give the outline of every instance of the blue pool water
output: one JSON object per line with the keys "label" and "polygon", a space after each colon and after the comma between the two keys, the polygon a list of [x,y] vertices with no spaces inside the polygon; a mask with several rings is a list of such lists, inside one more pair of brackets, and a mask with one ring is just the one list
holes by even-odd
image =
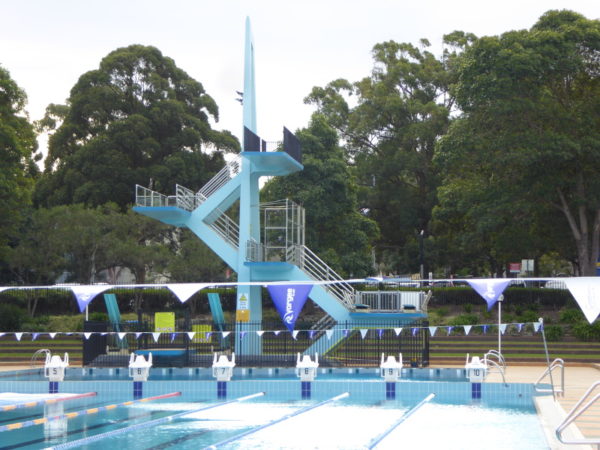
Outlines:
{"label": "blue pool water", "polygon": [[[328,379],[320,374],[312,385],[311,400],[301,399],[300,381],[293,379],[235,379],[227,384],[227,400],[258,392],[266,392],[263,397],[192,414],[175,420],[86,443],[76,448],[105,449],[114,446],[130,449],[198,449],[228,439],[309,405],[313,405],[343,392],[349,392],[349,397],[320,407],[250,435],[224,448],[352,449],[365,448],[373,438],[383,432],[409,409],[431,393],[436,393],[435,399],[424,406],[382,441],[376,448],[392,448],[499,449],[507,448],[548,449],[531,400],[534,394],[531,384],[516,384],[484,383],[481,387],[481,399],[473,399],[472,385],[464,381],[409,381],[396,383],[396,399],[387,400],[385,384],[366,368],[364,373]],[[206,406],[220,404],[215,381],[192,379],[183,380],[163,379],[144,383],[143,398],[178,391],[182,393],[179,397],[131,405],[21,429],[0,432],[0,449],[34,449],[50,447],[87,438]],[[65,393],[97,392],[98,396],[68,401],[58,404],[0,412],[0,426],[44,417],[54,417],[71,412],[120,403],[133,399],[131,380],[118,380],[61,381],[59,391]],[[24,381],[14,377],[0,381],[0,392],[48,393],[48,381]]]}

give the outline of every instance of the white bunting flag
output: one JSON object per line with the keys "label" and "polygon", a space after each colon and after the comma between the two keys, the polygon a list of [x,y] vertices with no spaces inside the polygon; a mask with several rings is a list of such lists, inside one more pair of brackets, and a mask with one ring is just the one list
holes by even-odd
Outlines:
{"label": "white bunting flag", "polygon": [[500,324],[499,328],[502,335],[506,333],[505,332],[507,328],[507,324]]}
{"label": "white bunting flag", "polygon": [[579,277],[577,278],[566,278],[563,280],[580,307],[584,315],[590,324],[592,324],[600,314],[600,277]]}
{"label": "white bunting flag", "polygon": [[541,326],[541,322],[534,322],[533,325],[535,332],[539,332]]}
{"label": "white bunting flag", "polygon": [[222,332],[222,337],[224,338],[228,336],[231,332],[229,331],[224,331],[226,332]]}
{"label": "white bunting flag", "polygon": [[160,332],[153,332],[152,335],[155,343],[159,341],[158,340],[161,334]]}
{"label": "white bunting flag", "polygon": [[368,329],[360,329],[360,332],[362,339],[365,339],[366,335],[367,335]]}
{"label": "white bunting flag", "polygon": [[85,332],[84,334],[83,332],[85,340],[88,340],[92,334],[91,332]]}
{"label": "white bunting flag", "polygon": [[123,340],[123,339],[126,335],[128,333],[124,332],[119,332],[118,335],[119,340]]}
{"label": "white bunting flag", "polygon": [[212,285],[204,283],[175,283],[167,285],[168,289],[172,291],[177,297],[181,303],[185,303],[188,299],[201,290]]}
{"label": "white bunting flag", "polygon": [[473,325],[465,325],[463,326],[465,333],[465,335],[468,335],[470,333],[472,326]]}
{"label": "white bunting flag", "polygon": [[325,332],[328,340],[330,340],[333,335],[334,331],[335,330],[326,330]]}
{"label": "white bunting flag", "polygon": [[264,334],[264,330],[259,330],[255,332],[257,333],[256,334],[260,337]]}
{"label": "white bunting flag", "polygon": [[293,338],[296,340],[297,338],[297,336],[299,332],[299,330],[293,330],[292,333]]}
{"label": "white bunting flag", "polygon": [[54,339],[57,334],[56,332],[52,332],[50,333],[49,334],[50,338],[53,339]]}
{"label": "white bunting flag", "polygon": [[15,333],[15,337],[17,341],[20,341],[22,337],[23,333],[21,332],[17,332],[19,333]]}
{"label": "white bunting flag", "polygon": [[189,340],[193,340],[194,337],[196,333],[194,332],[187,332],[187,333]]}
{"label": "white bunting flag", "polygon": [[396,336],[399,336],[402,331],[403,328],[394,328],[394,333],[395,331]]}
{"label": "white bunting flag", "polygon": [[429,327],[429,330],[432,337],[434,336],[437,330],[437,327],[433,326],[435,327]]}

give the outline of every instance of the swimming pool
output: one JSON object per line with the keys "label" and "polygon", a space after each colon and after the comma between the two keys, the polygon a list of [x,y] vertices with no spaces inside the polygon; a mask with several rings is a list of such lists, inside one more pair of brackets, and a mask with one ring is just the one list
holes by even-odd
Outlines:
{"label": "swimming pool", "polygon": [[[229,445],[225,448],[332,448],[347,449],[362,448],[414,405],[431,393],[437,394],[434,401],[426,405],[383,440],[377,448],[390,448],[437,445],[446,448],[548,448],[532,404],[534,391],[531,384],[484,383],[481,387],[481,399],[472,399],[472,384],[465,381],[408,381],[396,383],[396,398],[387,401],[385,383],[374,376],[370,369],[364,375],[372,378],[318,379],[312,383],[312,399],[302,401],[299,381],[292,379],[241,379],[228,382],[227,400],[265,391],[265,396],[241,403],[229,404],[150,427],[113,436],[105,436],[100,440],[76,448],[104,449],[110,446],[137,449],[197,449],[219,442],[302,408],[320,402],[347,391],[349,396],[267,428]],[[181,391],[181,396],[148,402],[134,403],[91,414],[85,414],[55,423],[34,426],[0,433],[0,449],[52,447],[128,427],[206,406],[223,404],[217,397],[216,382],[211,380],[165,380],[144,382],[143,398]],[[0,425],[29,420],[47,415],[54,416],[121,403],[132,399],[132,382],[124,380],[61,381],[60,392],[68,393],[97,392],[97,396],[66,401],[50,412],[47,405],[0,413]],[[48,393],[48,382],[0,379],[0,391]],[[502,436],[501,440],[489,441],[494,436]]]}

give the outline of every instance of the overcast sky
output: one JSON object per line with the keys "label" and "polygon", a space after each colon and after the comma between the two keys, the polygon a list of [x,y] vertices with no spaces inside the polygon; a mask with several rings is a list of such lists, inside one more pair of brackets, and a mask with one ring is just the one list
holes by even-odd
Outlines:
{"label": "overcast sky", "polygon": [[245,16],[250,16],[254,36],[257,89],[258,131],[265,140],[280,140],[283,124],[292,130],[306,126],[313,108],[302,103],[313,86],[321,86],[338,77],[355,81],[369,74],[372,67],[371,48],[377,43],[389,40],[415,43],[427,37],[438,54],[443,35],[455,30],[471,32],[477,35],[497,35],[509,30],[530,28],[544,12],[550,9],[571,9],[589,18],[600,18],[600,0],[509,0],[492,2],[483,0],[421,0],[415,1],[385,0],[300,0],[244,0],[109,0],[95,1],[73,0],[23,0],[2,2],[0,10],[0,63],[29,97],[28,110],[33,120],[41,118],[48,103],[64,103],[72,86],[83,73],[97,68],[101,59],[114,49],[134,44],[153,45],[204,86],[220,107],[220,120],[216,128],[228,129],[240,137],[242,112],[234,91],[243,89],[243,48]]}

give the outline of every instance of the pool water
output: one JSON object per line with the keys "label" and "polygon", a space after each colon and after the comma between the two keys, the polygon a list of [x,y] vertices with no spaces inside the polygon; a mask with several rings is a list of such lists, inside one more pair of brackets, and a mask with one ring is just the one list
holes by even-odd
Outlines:
{"label": "pool water", "polygon": [[[425,405],[385,438],[376,448],[386,449],[411,448],[479,449],[544,449],[548,448],[533,407],[503,408],[484,406],[476,401],[466,404],[439,403],[434,401]],[[346,449],[365,448],[371,440],[389,428],[416,402],[403,400],[355,401],[351,397],[322,406],[228,444],[225,448]],[[304,400],[274,401],[267,396],[246,402],[229,404],[210,410],[194,413],[175,420],[91,442],[76,448],[95,449],[119,448],[136,449],[196,449],[206,447],[267,423],[318,401]],[[193,402],[168,399],[149,403],[140,403],[92,415],[86,415],[59,423],[42,425],[0,433],[0,449],[35,449],[55,446],[186,411],[190,411],[216,402]],[[116,398],[107,399],[87,398],[64,403],[64,413],[124,401]],[[43,415],[45,408],[33,408],[0,413],[0,425]],[[46,414],[56,415],[58,410],[49,411],[46,406]]]}

